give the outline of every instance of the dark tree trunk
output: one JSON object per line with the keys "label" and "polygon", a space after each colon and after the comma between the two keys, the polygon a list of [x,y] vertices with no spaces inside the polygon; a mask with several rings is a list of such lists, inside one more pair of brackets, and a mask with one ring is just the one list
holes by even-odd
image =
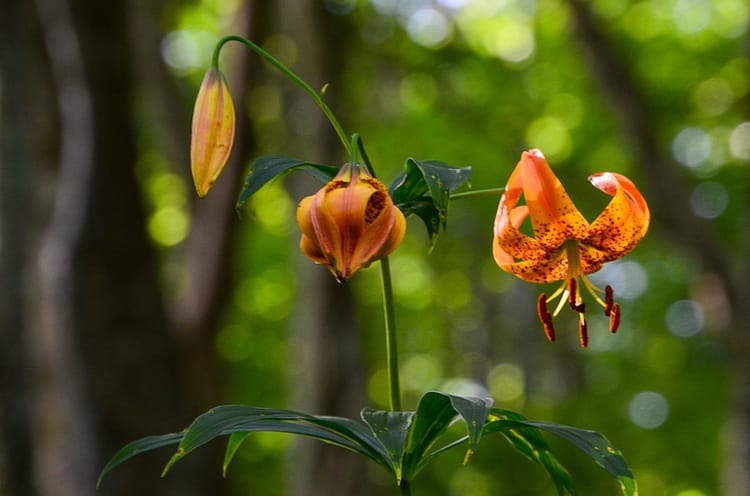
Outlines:
{"label": "dark tree trunk", "polygon": [[37,56],[39,48],[34,35],[36,25],[31,3],[3,0],[0,4],[0,68],[0,124],[0,232],[0,494],[27,496],[36,494],[32,482],[32,463],[29,382],[29,354],[28,331],[23,307],[26,290],[25,269],[29,261],[29,250],[32,234],[28,226],[34,214],[30,199],[32,170],[30,166],[34,156],[34,120],[29,115],[37,115],[38,106],[33,103],[42,100],[32,88],[34,75],[40,68]]}
{"label": "dark tree trunk", "polygon": [[[222,494],[222,484],[216,458],[207,465],[200,454],[176,468],[174,476],[162,481],[158,476],[167,453],[150,454],[135,458],[109,475],[98,494],[94,482],[106,459],[126,443],[145,435],[177,431],[188,423],[178,357],[179,344],[165,311],[153,250],[146,236],[145,215],[134,173],[137,157],[133,104],[134,83],[131,44],[130,3],[125,1],[39,0],[35,2],[3,2],[2,31],[2,146],[0,150],[2,245],[2,394],[0,398],[1,446],[0,493],[17,495]],[[33,221],[41,219],[42,229],[36,233]]]}

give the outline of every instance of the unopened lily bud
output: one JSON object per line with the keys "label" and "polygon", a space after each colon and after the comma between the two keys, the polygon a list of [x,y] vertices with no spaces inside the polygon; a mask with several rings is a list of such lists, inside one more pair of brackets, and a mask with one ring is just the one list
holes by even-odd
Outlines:
{"label": "unopened lily bud", "polygon": [[222,72],[216,67],[212,67],[205,75],[196,100],[193,116],[191,140],[191,168],[195,186],[198,196],[202,198],[206,196],[225,166],[233,144],[235,129],[235,111],[226,80]]}
{"label": "unopened lily bud", "polygon": [[297,212],[297,219],[303,235],[299,245],[303,254],[315,262],[326,265],[340,283],[347,280],[361,268],[366,267],[394,251],[401,242],[405,234],[406,222],[404,215],[393,203],[384,184],[357,165],[345,164],[335,177],[314,195],[306,197],[300,202]]}

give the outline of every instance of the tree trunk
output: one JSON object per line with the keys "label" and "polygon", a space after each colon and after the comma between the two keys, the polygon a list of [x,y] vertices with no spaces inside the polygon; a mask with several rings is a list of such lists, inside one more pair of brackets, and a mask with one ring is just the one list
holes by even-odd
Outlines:
{"label": "tree trunk", "polygon": [[[19,16],[10,18],[21,41],[41,36],[46,52],[29,50],[25,42],[14,47],[40,67],[49,62],[50,75],[38,70],[33,85],[24,74],[2,70],[12,84],[3,85],[3,123],[17,121],[18,127],[3,132],[3,186],[21,186],[7,194],[23,194],[25,184],[34,183],[33,193],[9,208],[3,192],[2,219],[20,217],[2,228],[12,230],[13,241],[20,245],[9,252],[19,266],[11,270],[11,295],[19,301],[18,272],[28,273],[28,298],[17,306],[26,313],[13,315],[13,331],[2,337],[19,345],[8,365],[23,359],[22,335],[29,336],[32,373],[28,385],[33,399],[31,411],[2,413],[4,428],[18,428],[12,439],[9,468],[13,494],[56,495],[221,494],[221,480],[213,458],[209,477],[204,474],[201,454],[176,469],[173,478],[158,479],[165,453],[141,455],[110,474],[98,493],[95,488],[96,477],[108,457],[125,444],[142,436],[179,430],[188,420],[181,395],[176,343],[164,310],[152,247],[146,237],[145,216],[134,174],[137,153],[133,128],[133,79],[128,29],[129,5],[123,0],[100,2],[89,0],[39,0],[35,2],[13,2]],[[46,224],[29,249],[23,249],[32,215],[18,216],[19,204],[30,214],[39,212]],[[24,367],[11,380],[18,411],[23,409]],[[33,431],[33,478],[24,447],[24,435]],[[41,106],[45,87],[51,87],[53,111]],[[33,31],[33,12],[20,7],[37,10],[41,34]],[[4,64],[15,54],[4,50]],[[41,168],[48,161],[51,175]],[[34,427],[25,430],[29,418]]]}

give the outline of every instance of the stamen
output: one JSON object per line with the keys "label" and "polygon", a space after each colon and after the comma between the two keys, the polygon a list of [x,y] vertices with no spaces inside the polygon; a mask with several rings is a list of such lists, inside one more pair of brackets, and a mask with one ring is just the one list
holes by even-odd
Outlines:
{"label": "stamen", "polygon": [[588,344],[588,340],[587,323],[585,317],[581,312],[579,320],[579,335],[581,346],[584,348],[586,348]]}
{"label": "stamen", "polygon": [[611,309],[610,318],[610,323],[609,328],[611,333],[615,333],[619,327],[620,321],[620,307],[618,303],[614,303]]}
{"label": "stamen", "polygon": [[605,288],[605,299],[604,312],[605,316],[610,316],[611,311],[614,303],[613,298],[613,288],[608,284]]}
{"label": "stamen", "polygon": [[555,341],[555,331],[551,319],[546,320],[548,321],[543,322],[543,328],[546,335],[548,339],[548,341],[553,342]]}
{"label": "stamen", "polygon": [[575,278],[570,278],[568,284],[568,301],[571,308],[575,311],[577,311],[577,283]]}
{"label": "stamen", "polygon": [[543,328],[548,340],[551,342],[555,342],[555,333],[552,321],[552,317],[548,311],[546,306],[547,301],[546,294],[543,293],[539,295],[537,303],[538,316],[543,325]]}
{"label": "stamen", "polygon": [[598,304],[605,308],[605,303],[597,293],[602,293],[602,290],[591,283],[585,275],[582,275],[581,278],[590,294],[592,295]]}

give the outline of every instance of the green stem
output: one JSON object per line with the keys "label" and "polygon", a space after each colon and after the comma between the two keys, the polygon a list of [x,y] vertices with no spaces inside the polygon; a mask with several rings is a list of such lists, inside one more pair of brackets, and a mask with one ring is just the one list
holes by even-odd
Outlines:
{"label": "green stem", "polygon": [[401,405],[397,349],[397,337],[393,296],[389,259],[385,257],[380,260],[383,300],[385,319],[386,345],[386,357],[388,376],[389,395],[390,411],[401,411]]}
{"label": "green stem", "polygon": [[500,188],[493,188],[477,190],[473,190],[457,193],[453,193],[449,196],[451,200],[466,198],[477,196],[498,195],[496,194],[505,192],[505,188],[504,187]]}
{"label": "green stem", "polygon": [[404,496],[410,496],[411,492],[410,490],[409,483],[406,481],[402,480],[400,486],[399,485],[401,495]]}
{"label": "green stem", "polygon": [[323,112],[332,125],[348,154],[352,153],[349,141],[340,124],[329,107],[323,99],[322,94],[316,91],[290,69],[270,54],[251,41],[243,37],[235,35],[231,35],[223,38],[218,42],[215,48],[212,59],[212,66],[218,68],[219,56],[222,48],[228,41],[236,41],[245,45],[272,65],[308,93]]}

